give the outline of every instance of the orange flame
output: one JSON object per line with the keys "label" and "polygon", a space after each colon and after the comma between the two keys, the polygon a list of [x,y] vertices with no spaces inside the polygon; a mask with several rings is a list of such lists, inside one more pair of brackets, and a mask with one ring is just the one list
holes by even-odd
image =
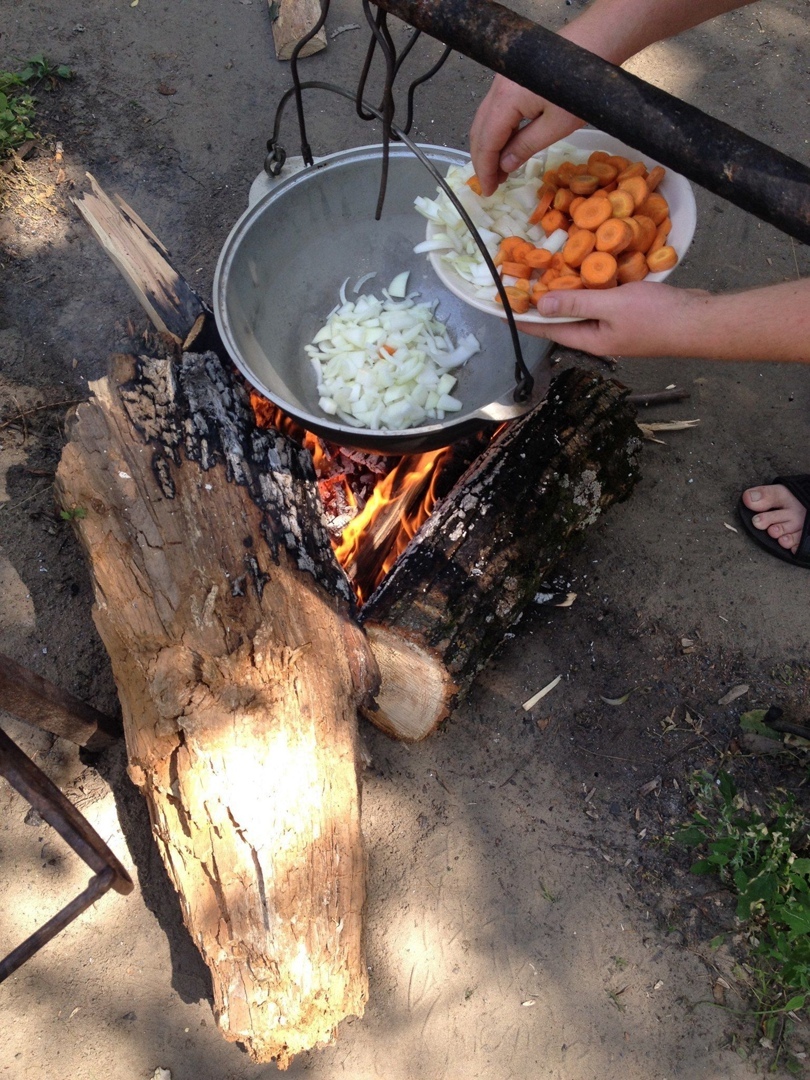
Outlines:
{"label": "orange flame", "polygon": [[[437,451],[400,458],[392,469],[379,480],[365,505],[345,527],[339,541],[332,540],[336,556],[346,572],[362,604],[385,576],[432,511],[436,501],[435,488],[443,463],[452,454],[448,447]],[[317,474],[329,473],[329,450],[321,439],[304,429],[261,395],[251,391],[250,401],[259,425],[278,430],[292,438],[311,452]],[[357,508],[358,502],[345,473],[338,473],[318,480],[321,495],[326,498],[329,488],[341,485],[347,507]]]}
{"label": "orange flame", "polygon": [[364,508],[344,529],[339,544],[335,545],[335,554],[347,573],[361,602],[365,601],[373,590],[382,580],[430,514],[435,504],[435,487],[442,463],[452,451],[445,449],[403,458],[376,486]]}

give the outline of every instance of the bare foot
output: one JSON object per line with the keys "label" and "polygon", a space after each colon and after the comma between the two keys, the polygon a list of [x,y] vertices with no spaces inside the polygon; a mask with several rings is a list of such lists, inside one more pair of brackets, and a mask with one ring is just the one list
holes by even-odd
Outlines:
{"label": "bare foot", "polygon": [[743,502],[754,514],[752,522],[756,528],[764,530],[784,548],[791,551],[795,554],[800,540],[806,514],[805,506],[782,484],[749,488],[742,495]]}

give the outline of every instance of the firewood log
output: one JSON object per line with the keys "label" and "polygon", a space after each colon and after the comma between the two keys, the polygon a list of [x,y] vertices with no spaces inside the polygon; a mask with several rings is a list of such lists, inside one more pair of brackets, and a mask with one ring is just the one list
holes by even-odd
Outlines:
{"label": "firewood log", "polygon": [[333,556],[323,524],[310,456],[278,433],[257,431],[244,389],[213,353],[175,358],[115,357],[109,377],[92,385],[93,398],[78,408],[56,477],[62,507],[87,513],[72,516],[94,578],[94,619],[111,660],[122,708],[131,777],[147,800],[156,841],[180,899],[186,926],[212,972],[215,1017],[226,1038],[240,1041],[254,1059],[286,1066],[294,1055],[331,1039],[343,1017],[363,1014],[368,989],[361,936],[365,875],[357,775],[357,707],[377,687],[374,661],[354,618],[349,586]]}
{"label": "firewood log", "polygon": [[[276,55],[278,60],[289,60],[297,43],[317,24],[321,14],[320,0],[268,0]],[[326,47],[327,43],[325,29],[322,27],[300,50],[299,57],[304,58],[320,51]]]}
{"label": "firewood log", "polygon": [[359,616],[369,635],[381,670],[381,690],[373,706],[362,710],[369,720],[395,736],[415,741],[434,731],[469,687],[475,675],[495,653],[575,541],[610,505],[627,497],[638,478],[638,456],[641,446],[634,407],[626,402],[626,389],[585,369],[568,368],[554,379],[546,403],[502,431],[443,499],[363,607]]}

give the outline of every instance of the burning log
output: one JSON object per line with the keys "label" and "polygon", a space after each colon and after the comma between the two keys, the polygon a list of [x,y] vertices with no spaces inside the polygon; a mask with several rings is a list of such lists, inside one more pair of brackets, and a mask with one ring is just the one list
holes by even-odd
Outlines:
{"label": "burning log", "polygon": [[352,617],[353,601],[324,529],[310,456],[279,433],[257,431],[246,393],[213,353],[170,359],[114,357],[110,377],[93,385],[94,397],[75,412],[56,480],[62,506],[87,511],[73,517],[90,565],[96,597],[94,618],[111,660],[122,708],[130,775],[147,799],[155,837],[180,899],[187,928],[212,972],[216,1020],[227,1039],[241,1041],[254,1059],[286,1066],[293,1055],[330,1039],[343,1017],[363,1014],[368,985],[361,938],[365,882],[357,774],[357,707],[376,687],[376,670],[363,634]]}
{"label": "burning log", "polygon": [[449,714],[459,694],[467,691],[476,673],[495,652],[578,535],[612,504],[628,497],[638,477],[637,457],[641,443],[633,409],[621,385],[572,367],[555,378],[546,404],[502,431],[439,504],[361,610],[361,621],[368,633],[381,671],[381,689],[373,706],[362,709],[367,718],[390,733],[413,740],[426,737]]}

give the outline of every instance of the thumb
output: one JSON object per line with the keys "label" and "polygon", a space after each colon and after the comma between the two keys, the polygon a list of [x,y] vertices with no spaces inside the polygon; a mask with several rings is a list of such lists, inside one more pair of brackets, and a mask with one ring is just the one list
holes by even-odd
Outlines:
{"label": "thumb", "polygon": [[599,318],[600,298],[599,293],[589,290],[572,289],[547,292],[539,300],[537,306],[538,313],[545,318],[594,319]]}

